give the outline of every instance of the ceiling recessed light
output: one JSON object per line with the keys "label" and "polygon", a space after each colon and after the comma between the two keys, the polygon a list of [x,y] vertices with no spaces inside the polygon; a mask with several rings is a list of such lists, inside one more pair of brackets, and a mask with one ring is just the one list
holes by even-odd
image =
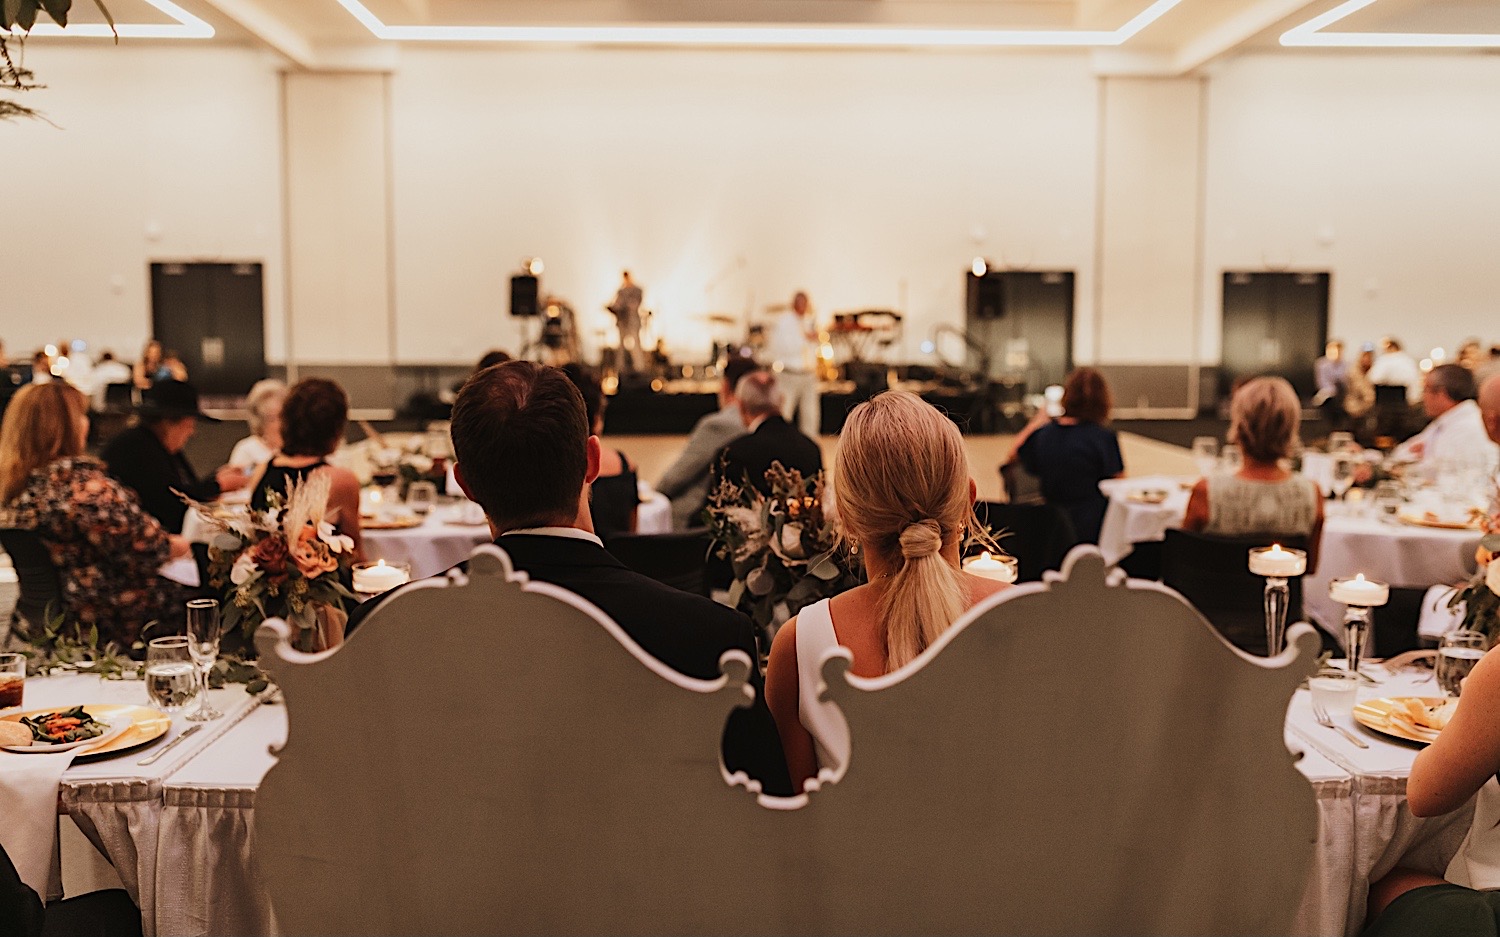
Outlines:
{"label": "ceiling recessed light", "polygon": [[359,0],[337,1],[374,35],[382,40],[570,44],[610,44],[667,46],[759,46],[814,48],[938,48],[1057,47],[1105,47],[1122,45],[1183,0],[1155,0],[1146,9],[1116,30],[970,29],[939,27],[857,27],[853,26],[727,25],[501,26],[387,25]]}

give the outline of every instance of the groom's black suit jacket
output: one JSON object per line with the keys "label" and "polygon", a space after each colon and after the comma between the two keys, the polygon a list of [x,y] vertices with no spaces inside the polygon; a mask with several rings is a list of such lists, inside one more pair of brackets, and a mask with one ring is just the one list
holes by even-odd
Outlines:
{"label": "groom's black suit jacket", "polygon": [[[742,770],[759,781],[767,794],[790,795],[791,784],[775,723],[766,705],[752,622],[744,615],[705,598],[671,588],[628,569],[602,547],[588,540],[554,536],[519,534],[500,537],[496,544],[509,555],[514,568],[535,580],[563,587],[596,605],[650,655],[686,676],[710,680],[720,676],[719,658],[726,649],[744,650],[752,662],[750,681],[757,697],[751,706],[734,710],[728,718],[722,742],[723,761],[730,771]],[[350,615],[349,628],[354,629],[383,598],[368,600]]]}

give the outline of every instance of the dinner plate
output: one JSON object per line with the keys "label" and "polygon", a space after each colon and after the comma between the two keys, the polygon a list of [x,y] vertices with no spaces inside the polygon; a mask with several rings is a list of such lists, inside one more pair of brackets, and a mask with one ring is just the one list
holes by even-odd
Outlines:
{"label": "dinner plate", "polygon": [[1409,525],[1440,529],[1463,530],[1480,530],[1480,523],[1471,517],[1460,520],[1440,517],[1436,515],[1418,515],[1407,513],[1401,513],[1397,516],[1404,523]]}
{"label": "dinner plate", "polygon": [[[97,739],[83,740],[95,746],[79,754],[80,758],[94,757],[121,751],[143,745],[162,736],[171,727],[171,717],[151,707],[126,704],[88,704],[83,707],[86,713],[121,730],[102,743]],[[7,714],[0,719],[16,722],[22,717],[58,711],[72,707],[65,706],[43,708]],[[56,752],[64,749],[55,745],[37,750]]]}
{"label": "dinner plate", "polygon": [[379,519],[373,518],[361,521],[361,528],[367,530],[383,530],[408,529],[421,526],[424,522],[423,517],[411,516]]}
{"label": "dinner plate", "polygon": [[1126,496],[1126,500],[1135,503],[1155,505],[1164,503],[1169,493],[1161,489],[1132,490]]}
{"label": "dinner plate", "polygon": [[1406,699],[1416,699],[1422,704],[1431,707],[1447,702],[1446,697],[1418,697],[1414,698],[1379,698],[1360,701],[1353,707],[1353,718],[1361,724],[1383,734],[1422,744],[1429,744],[1438,737],[1438,730],[1429,729],[1404,721],[1391,718],[1392,710],[1396,708]]}

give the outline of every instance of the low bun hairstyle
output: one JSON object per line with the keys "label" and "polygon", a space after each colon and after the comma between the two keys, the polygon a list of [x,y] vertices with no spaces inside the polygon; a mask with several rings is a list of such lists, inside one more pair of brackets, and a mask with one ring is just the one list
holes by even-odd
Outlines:
{"label": "low bun hairstyle", "polygon": [[976,530],[970,498],[967,454],[959,430],[947,417],[912,393],[886,391],[852,410],[844,425],[835,458],[833,485],[844,536],[897,566],[880,599],[887,673],[905,665],[941,635],[965,611],[966,593],[961,572],[942,556],[943,547],[960,541],[966,524]]}

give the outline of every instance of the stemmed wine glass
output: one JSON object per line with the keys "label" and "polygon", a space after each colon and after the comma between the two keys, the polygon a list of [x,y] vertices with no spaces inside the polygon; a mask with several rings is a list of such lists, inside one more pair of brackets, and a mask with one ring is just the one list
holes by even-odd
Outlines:
{"label": "stemmed wine glass", "polygon": [[185,717],[188,721],[201,722],[220,718],[224,715],[210,705],[208,697],[208,673],[218,656],[221,633],[219,602],[214,599],[194,599],[187,602],[187,627],[188,649],[198,673],[198,705]]}
{"label": "stemmed wine glass", "polygon": [[1330,487],[1336,498],[1342,500],[1354,482],[1355,461],[1346,454],[1333,456],[1330,483]]}
{"label": "stemmed wine glass", "polygon": [[1216,437],[1208,436],[1195,437],[1192,443],[1192,455],[1201,476],[1206,477],[1214,472],[1218,462],[1218,441]]}

